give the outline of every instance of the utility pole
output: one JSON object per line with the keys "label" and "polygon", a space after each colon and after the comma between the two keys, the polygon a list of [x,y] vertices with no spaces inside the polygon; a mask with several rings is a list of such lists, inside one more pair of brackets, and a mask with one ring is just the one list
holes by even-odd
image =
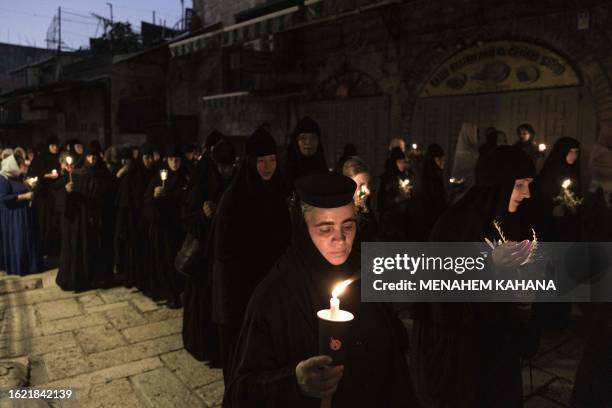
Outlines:
{"label": "utility pole", "polygon": [[105,3],[109,6],[110,10],[110,50],[112,56],[113,48],[113,8],[112,3],[109,2]]}
{"label": "utility pole", "polygon": [[113,23],[113,7],[112,3],[109,2],[105,3],[109,6],[110,10],[110,20],[112,26]]}
{"label": "utility pole", "polygon": [[61,49],[62,45],[61,24],[61,7],[62,6],[58,7],[58,46],[57,55],[56,72],[55,77],[56,81],[59,81],[61,74]]}
{"label": "utility pole", "polygon": [[184,31],[185,29],[185,13],[184,0],[180,0],[181,6],[181,30]]}
{"label": "utility pole", "polygon": [[62,41],[61,34],[61,7],[62,6],[58,7],[58,58],[61,51],[61,45]]}
{"label": "utility pole", "polygon": [[156,15],[155,10],[152,11],[153,20],[153,24],[155,25]]}

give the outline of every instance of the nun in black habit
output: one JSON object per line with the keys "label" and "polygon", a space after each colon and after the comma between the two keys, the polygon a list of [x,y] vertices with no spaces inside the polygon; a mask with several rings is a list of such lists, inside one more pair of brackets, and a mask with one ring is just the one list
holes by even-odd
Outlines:
{"label": "nun in black habit", "polygon": [[[521,358],[535,354],[538,339],[529,303],[419,303],[414,305],[414,323],[412,337],[411,370],[416,392],[423,407],[434,408],[522,408]],[[495,241],[500,237],[494,231],[493,220],[498,221],[507,239],[520,244],[509,243],[495,249],[491,258],[507,250],[518,251],[518,259],[506,266],[515,267],[528,258],[529,244],[523,240],[530,238],[530,229],[521,219],[520,207],[523,200],[529,198],[529,185],[535,172],[534,164],[527,155],[514,147],[500,146],[479,161],[476,170],[476,184],[437,221],[430,238],[436,242],[483,242],[485,237]]]}
{"label": "nun in black habit", "polygon": [[109,202],[113,202],[116,185],[114,177],[103,167],[97,165],[100,158],[98,149],[90,147],[85,152],[84,156],[83,167],[72,171],[72,182],[67,174],[62,174],[62,180],[66,182],[65,187],[66,195],[60,199],[63,215],[61,221],[62,235],[60,259],[56,283],[64,290],[82,291],[97,287],[111,285],[113,278],[113,245],[112,236],[108,236],[113,226],[107,210]]}
{"label": "nun in black habit", "polygon": [[144,238],[146,231],[143,216],[145,190],[148,185],[153,174],[152,164],[153,164],[151,148],[144,147],[139,153],[139,157],[134,161],[132,154],[132,149],[125,148],[120,151],[120,159],[126,162],[124,166],[117,174],[119,185],[115,203],[116,208],[114,237],[115,259],[118,274],[122,275],[126,287],[143,287],[144,271]]}
{"label": "nun in black habit", "polygon": [[551,242],[558,241],[575,241],[579,238],[578,207],[572,209],[561,203],[556,199],[563,196],[564,187],[562,185],[564,181],[570,180],[567,190],[572,192],[578,200],[582,194],[580,172],[580,143],[575,139],[568,137],[562,137],[556,141],[534,184],[534,196],[533,205],[542,240]]}
{"label": "nun in black habit", "polygon": [[232,180],[233,174],[228,176],[221,173],[219,169],[222,163],[232,163],[235,159],[235,150],[231,142],[224,140],[219,142],[213,152],[207,150],[204,157],[199,161],[190,183],[190,187],[183,216],[183,220],[186,231],[199,241],[203,252],[191,268],[191,272],[185,282],[183,324],[182,336],[185,349],[196,359],[202,361],[209,361],[209,365],[216,367],[220,365],[219,344],[217,333],[217,327],[212,323],[211,314],[212,259],[208,250],[213,244],[208,242],[212,234],[214,211]]}
{"label": "nun in black habit", "polygon": [[[144,213],[149,229],[149,243],[147,265],[147,277],[152,299],[156,301],[166,300],[169,308],[181,308],[180,294],[183,289],[183,282],[181,277],[175,269],[174,264],[175,257],[183,242],[185,234],[181,221],[181,210],[184,204],[188,182],[187,174],[181,162],[182,151],[179,147],[171,147],[166,154],[167,161],[161,171],[152,177],[145,193],[144,204]],[[162,174],[166,174],[167,179],[162,182]]]}
{"label": "nun in black habit", "polygon": [[36,213],[40,230],[40,235],[43,246],[43,255],[48,256],[57,256],[59,253],[60,233],[59,226],[59,221],[55,215],[55,207],[54,196],[52,193],[52,184],[58,178],[60,170],[59,155],[59,139],[55,136],[49,136],[46,140],[45,149],[36,156],[30,166],[28,172],[28,177],[37,177],[38,180],[32,205]]}
{"label": "nun in black habit", "polygon": [[535,165],[537,161],[544,154],[539,151],[534,139],[535,137],[535,130],[529,123],[525,123],[517,126],[517,136],[519,140],[513,145],[518,148],[529,156]]}
{"label": "nun in black habit", "polygon": [[416,201],[414,198],[413,189],[415,185],[415,176],[409,168],[409,162],[404,152],[398,146],[390,151],[390,156],[385,163],[385,170],[381,177],[380,186],[378,192],[378,209],[380,216],[380,236],[383,241],[420,241],[416,237],[422,234],[422,225],[416,222],[415,205]]}
{"label": "nun in black habit", "polygon": [[444,151],[440,145],[435,143],[428,146],[423,163],[419,190],[419,196],[422,202],[420,207],[422,208],[424,218],[423,221],[425,233],[424,239],[426,239],[437,220],[448,207],[448,203],[443,175],[445,160],[445,155]]}
{"label": "nun in black habit", "polygon": [[284,178],[287,191],[290,195],[294,190],[294,184],[297,179],[303,176],[316,172],[325,172],[329,171],[326,161],[321,136],[321,131],[318,123],[309,117],[303,117],[297,124],[290,138],[290,142],[288,146],[282,173]]}
{"label": "nun in black habit", "polygon": [[290,240],[291,223],[281,178],[277,166],[277,150],[276,143],[272,136],[262,128],[258,128],[246,142],[246,156],[242,161],[237,175],[221,200],[216,217],[213,239],[214,258],[212,288],[212,317],[219,330],[220,348],[226,383],[231,356],[239,334],[247,304],[254,290],[285,250]]}
{"label": "nun in black habit", "polygon": [[360,284],[349,285],[343,293],[341,308],[354,314],[345,365],[330,366],[332,359],[318,354],[318,324],[317,311],[329,308],[331,291],[336,284],[359,273],[359,257],[351,250],[356,231],[353,200],[356,184],[348,177],[335,173],[308,175],[296,183],[297,191],[305,205],[305,217],[293,232],[291,245],[254,292],[249,303],[229,374],[229,379],[224,398],[224,407],[320,407],[323,398],[332,398],[331,407],[416,407],[405,360],[406,341],[404,328],[385,303],[360,303]]}

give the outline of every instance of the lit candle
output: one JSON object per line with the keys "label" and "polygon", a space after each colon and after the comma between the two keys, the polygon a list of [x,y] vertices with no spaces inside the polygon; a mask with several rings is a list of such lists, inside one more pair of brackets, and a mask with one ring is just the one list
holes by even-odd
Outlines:
{"label": "lit candle", "polygon": [[56,169],[53,169],[51,173],[53,177],[57,177],[58,173]]}
{"label": "lit candle", "polygon": [[339,283],[335,287],[332,292],[332,297],[330,300],[330,316],[331,320],[337,320],[339,316],[340,308],[340,302],[338,297],[344,290],[347,286],[353,282],[352,278]]}
{"label": "lit candle", "polygon": [[69,176],[69,182],[72,182],[72,167],[73,160],[71,156],[67,156],[66,159],[66,163],[68,167],[67,169]]}
{"label": "lit candle", "polygon": [[359,192],[359,196],[362,200],[363,199],[369,195],[370,193],[369,189],[366,185],[362,185]]}
{"label": "lit candle", "polygon": [[455,178],[450,178],[449,181],[451,184],[455,183]]}
{"label": "lit candle", "polygon": [[160,176],[162,183],[162,187],[165,187],[165,182],[167,179],[168,174],[168,170],[164,169],[163,169],[161,170],[160,171]]}
{"label": "lit candle", "polygon": [[538,147],[539,151],[541,152],[545,151],[547,147],[546,144],[542,143],[540,143]]}
{"label": "lit candle", "polygon": [[415,143],[412,144],[412,149],[415,150],[419,149],[418,148],[418,145]]}
{"label": "lit candle", "polygon": [[569,179],[567,179],[562,182],[562,186],[565,190],[566,189],[571,185],[571,180]]}

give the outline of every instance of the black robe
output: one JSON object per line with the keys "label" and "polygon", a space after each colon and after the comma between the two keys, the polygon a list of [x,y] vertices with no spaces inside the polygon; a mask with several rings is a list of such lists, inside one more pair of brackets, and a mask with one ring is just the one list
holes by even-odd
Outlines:
{"label": "black robe", "polygon": [[[523,405],[521,370],[521,358],[533,355],[537,349],[539,336],[531,312],[523,312],[513,303],[419,303],[414,305],[414,321],[412,341],[411,368],[415,389],[422,405],[429,408],[517,408]],[[509,181],[503,185],[493,186],[476,186],[469,190],[463,198],[442,215],[434,227],[430,240],[436,242],[483,242],[484,238],[500,239],[494,232],[493,220],[499,221],[506,238],[517,241],[530,238],[530,230],[521,218],[521,212],[510,214],[507,209],[515,178],[510,176]],[[531,160],[523,155],[525,161]]]}
{"label": "black robe", "polygon": [[152,177],[145,193],[144,209],[148,230],[148,240],[147,257],[145,267],[146,274],[145,278],[148,282],[145,285],[154,301],[164,300],[176,304],[180,301],[179,297],[183,287],[183,280],[174,267],[175,258],[185,238],[185,232],[181,222],[181,211],[184,204],[188,183],[188,176],[182,167],[177,171],[168,170],[168,176],[165,182],[164,195],[157,198],[154,197],[154,188],[163,185],[159,173]]}
{"label": "black robe", "polygon": [[221,361],[226,372],[234,346],[237,341],[247,304],[254,290],[285,250],[291,238],[291,222],[279,172],[276,172],[270,181],[263,181],[256,170],[256,158],[246,157],[241,163],[238,173],[220,203],[216,217],[213,246],[214,256],[212,290],[212,319],[219,329],[219,338],[221,346]]}
{"label": "black robe", "polygon": [[211,234],[214,216],[212,219],[207,218],[203,212],[203,203],[210,200],[217,205],[232,179],[224,179],[219,173],[211,158],[206,154],[198,163],[194,170],[183,216],[183,220],[186,231],[199,240],[203,248],[202,256],[194,267],[194,273],[185,280],[183,321],[182,336],[185,349],[196,359],[202,361],[209,361],[211,366],[219,366],[219,345],[216,326],[211,321],[211,301],[212,261],[207,257],[206,248],[210,246],[208,241]]}
{"label": "black robe", "polygon": [[[320,407],[321,400],[303,396],[298,386],[295,374],[296,365],[301,361],[320,354],[318,350],[318,310],[328,309],[331,290],[336,283],[356,274],[359,269],[357,256],[352,255],[344,265],[332,266],[323,258],[310,239],[306,227],[302,224],[294,234],[293,244],[255,291],[248,306],[230,372],[230,379],[224,398],[224,407]],[[350,343],[344,373],[332,402],[334,407],[416,407],[404,354],[407,348],[405,329],[386,303],[360,303],[360,285],[358,281],[346,288],[341,298],[341,309],[350,311],[355,317],[352,323]]]}
{"label": "black robe", "polygon": [[35,157],[28,170],[28,177],[38,177],[38,180],[32,205],[36,213],[40,230],[40,235],[43,245],[43,255],[50,256],[56,256],[59,254],[60,242],[60,231],[59,221],[55,213],[56,206],[54,200],[52,185],[55,181],[54,179],[47,179],[43,175],[51,173],[54,168],[59,174],[60,170],[59,154],[52,154],[48,150]]}
{"label": "black robe", "polygon": [[436,164],[434,157],[426,157],[424,161],[418,191],[418,197],[421,201],[420,207],[423,213],[423,226],[425,235],[425,239],[429,236],[433,227],[441,215],[445,212],[448,207],[448,203],[445,188],[442,169]]}
{"label": "black robe", "polygon": [[529,156],[532,161],[535,165],[538,159],[538,158],[542,157],[542,153],[540,153],[536,144],[531,139],[526,142],[520,140],[516,142],[513,146],[518,148]]}
{"label": "black robe", "polygon": [[[608,407],[612,398],[612,303],[589,304],[585,312],[587,324],[587,333],[584,350],[577,371],[570,406],[576,408]],[[603,190],[599,189],[585,196],[582,226],[585,240],[592,242],[612,242],[612,208],[607,208]],[[609,257],[604,263],[609,264]]]}
{"label": "black robe", "polygon": [[[415,177],[413,173],[408,170],[404,172],[398,171],[394,161],[388,161],[386,170],[381,176],[380,187],[378,191],[378,208],[380,219],[380,236],[383,241],[420,241],[423,234],[423,226],[419,219],[417,206],[418,202],[415,196]],[[412,191],[407,194],[401,191],[399,186],[400,180],[404,181],[409,180]]]}
{"label": "black robe", "polygon": [[562,191],[561,183],[566,179],[573,181],[569,189],[579,198],[581,197],[580,162],[579,157],[573,165],[567,164],[566,157],[571,148],[579,148],[579,142],[572,138],[564,137],[556,142],[533,185],[532,209],[534,218],[537,222],[537,229],[540,233],[541,241],[556,242],[565,241],[569,242],[576,241],[579,237],[579,210],[576,214],[566,211],[561,217],[553,213],[555,207],[554,198],[561,195]]}
{"label": "black robe", "polygon": [[[63,206],[63,216],[61,220],[62,239],[58,274],[55,282],[64,290],[84,291],[93,288],[112,284],[113,274],[113,248],[112,235],[108,232],[112,230],[112,220],[109,216],[108,206],[113,202],[116,183],[112,175],[102,168],[85,167],[74,171],[72,177],[75,189],[70,193],[66,193],[59,189],[55,191],[63,196],[59,198],[60,210]],[[67,175],[62,175],[62,179],[56,184],[60,186],[69,180]]]}
{"label": "black robe", "polygon": [[132,161],[127,170],[119,180],[119,185],[115,205],[116,210],[115,221],[114,241],[115,261],[118,274],[122,275],[126,287],[137,287],[142,288],[144,283],[144,255],[145,247],[143,238],[147,233],[143,216],[145,190],[148,185],[153,174],[153,169],[148,169],[139,161]]}

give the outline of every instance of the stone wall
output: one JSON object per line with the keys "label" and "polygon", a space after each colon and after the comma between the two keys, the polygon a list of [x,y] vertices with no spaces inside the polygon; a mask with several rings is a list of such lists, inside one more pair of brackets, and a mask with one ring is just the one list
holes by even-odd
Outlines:
{"label": "stone wall", "polygon": [[[577,15],[582,9],[552,1],[530,2],[521,0],[508,3],[503,1],[479,2],[467,0],[451,1],[419,1],[384,6],[357,13],[339,14],[339,18],[277,35],[275,46],[286,59],[284,69],[292,76],[300,78],[301,83],[309,92],[308,100],[336,97],[320,91],[330,80],[352,72],[361,74],[375,85],[369,87],[390,99],[389,137],[410,134],[418,91],[441,63],[460,50],[481,43],[498,40],[517,40],[538,44],[565,57],[581,75],[589,97],[593,99],[599,121],[612,119],[612,30],[607,23],[612,16],[612,5],[592,1],[589,9],[589,29],[579,30],[577,26]],[[245,123],[256,123],[273,118],[287,118],[278,128],[285,127],[295,107],[289,102],[270,105],[263,109],[255,104],[239,107],[228,107],[204,111],[200,104],[190,104],[200,96],[222,92],[222,70],[210,70],[200,61],[191,75],[196,80],[184,85],[189,91],[179,98],[189,100],[189,109],[200,111],[201,131],[221,126],[231,129],[242,129]],[[225,20],[236,12],[254,5],[252,1],[204,1],[203,8],[208,22]],[[175,100],[177,106],[183,106],[188,102]]]}

